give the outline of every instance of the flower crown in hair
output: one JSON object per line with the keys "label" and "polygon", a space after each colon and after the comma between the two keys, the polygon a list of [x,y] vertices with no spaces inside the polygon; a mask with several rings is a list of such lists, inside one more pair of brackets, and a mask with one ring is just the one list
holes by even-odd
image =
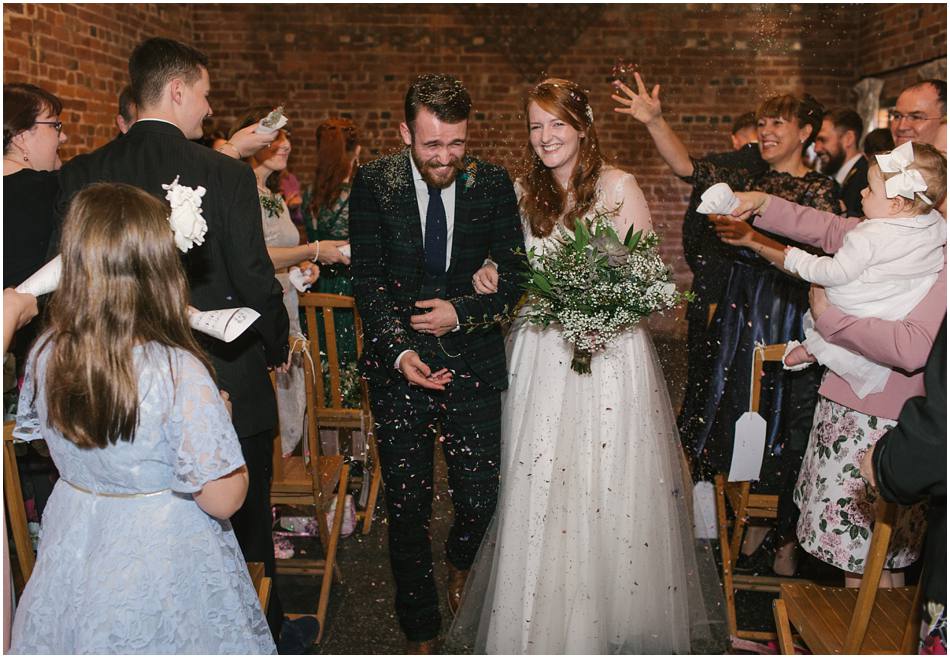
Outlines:
{"label": "flower crown in hair", "polygon": [[906,142],[889,153],[876,155],[877,162],[882,172],[898,174],[885,180],[885,193],[887,198],[893,198],[901,196],[911,200],[916,196],[928,204],[933,205],[933,203],[924,193],[927,189],[927,185],[919,170],[909,168],[914,162],[913,142]]}

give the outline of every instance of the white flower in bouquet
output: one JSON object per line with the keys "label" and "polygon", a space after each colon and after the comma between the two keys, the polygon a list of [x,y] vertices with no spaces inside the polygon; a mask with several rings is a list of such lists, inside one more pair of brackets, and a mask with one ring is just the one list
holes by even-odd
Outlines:
{"label": "white flower in bouquet", "polygon": [[173,182],[167,185],[162,185],[163,189],[167,191],[165,199],[171,204],[171,211],[169,219],[174,235],[176,245],[181,251],[187,253],[193,246],[203,244],[205,235],[207,231],[207,224],[202,215],[202,198],[207,190],[203,187],[192,188],[178,184],[179,176],[176,176]]}
{"label": "white flower in bouquet", "polygon": [[575,347],[571,368],[580,374],[589,374],[592,355],[605,347],[615,337],[652,313],[672,308],[691,295],[677,292],[670,270],[662,260],[656,248],[659,240],[656,234],[629,231],[622,242],[613,229],[609,217],[600,214],[589,221],[577,219],[573,235],[558,224],[558,244],[553,251],[540,254],[529,252],[526,317],[530,322],[545,327],[553,323],[560,323],[564,337]]}

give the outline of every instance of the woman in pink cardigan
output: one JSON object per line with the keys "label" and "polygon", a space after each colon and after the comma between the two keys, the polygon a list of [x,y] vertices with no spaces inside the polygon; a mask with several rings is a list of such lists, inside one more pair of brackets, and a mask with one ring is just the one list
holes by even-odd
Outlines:
{"label": "woman in pink cardigan", "polygon": [[[822,287],[811,287],[810,302],[818,333],[826,340],[892,368],[884,390],[859,399],[848,383],[829,369],[823,380],[806,454],[795,489],[794,500],[802,511],[796,532],[801,546],[812,555],[844,571],[846,586],[858,587],[869,547],[876,492],[868,486],[858,470],[863,456],[895,422],[906,399],[924,394],[923,369],[947,308],[946,265],[931,290],[903,320],[893,321],[849,316],[829,304]],[[733,215],[742,220],[758,213],[754,226],[818,247],[830,255],[841,246],[845,234],[859,223],[860,219],[842,217],[794,204],[773,196],[753,192],[737,194],[742,203]],[[894,531],[881,587],[902,586],[903,573],[892,571],[908,566],[918,558],[925,528],[924,511],[920,505],[902,509]],[[765,246],[775,246],[772,241],[756,232],[745,222],[724,218],[715,222],[723,240],[759,251]]]}

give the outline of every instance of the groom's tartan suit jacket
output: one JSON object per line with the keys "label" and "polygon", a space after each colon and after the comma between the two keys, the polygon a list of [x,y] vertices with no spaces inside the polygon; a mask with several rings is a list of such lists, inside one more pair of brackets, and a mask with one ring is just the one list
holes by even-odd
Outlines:
{"label": "groom's tartan suit jacket", "polygon": [[[362,372],[373,385],[386,385],[403,376],[393,366],[403,350],[416,350],[424,360],[437,344],[432,336],[419,334],[410,327],[409,316],[423,312],[413,305],[422,298],[424,250],[420,215],[411,171],[409,149],[362,166],[354,180],[349,201],[354,293],[365,331]],[[476,377],[499,392],[507,388],[507,371],[503,338],[496,317],[511,314],[520,297],[526,264],[523,254],[523,238],[513,186],[505,168],[467,157],[455,185],[456,200],[451,263],[446,275],[446,298],[454,305],[462,328],[440,338],[444,351],[461,356]],[[491,295],[476,295],[471,278],[489,256],[497,263],[499,274],[498,292]]]}

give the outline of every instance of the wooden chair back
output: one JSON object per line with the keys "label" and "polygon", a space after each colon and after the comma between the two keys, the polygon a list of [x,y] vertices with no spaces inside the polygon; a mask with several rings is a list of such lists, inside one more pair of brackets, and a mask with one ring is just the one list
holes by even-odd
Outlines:
{"label": "wooden chair back", "polygon": [[[724,593],[726,600],[727,623],[731,637],[752,640],[768,640],[777,637],[773,632],[739,629],[735,605],[735,590],[778,592],[782,582],[789,579],[775,576],[764,576],[752,574],[737,574],[733,572],[734,561],[739,551],[749,519],[775,520],[778,515],[778,496],[767,494],[751,494],[751,481],[729,482],[725,472],[715,476],[716,499]],[[760,407],[763,370],[766,362],[781,361],[786,345],[782,344],[758,345],[754,347],[749,405],[749,411],[758,412]],[[727,501],[734,514],[731,533],[726,508]]]}
{"label": "wooden chair back", "polygon": [[4,422],[3,431],[3,477],[4,501],[16,552],[19,575],[15,580],[16,590],[21,591],[32,574],[36,559],[28,529],[28,523],[17,463],[13,434],[15,421]]}
{"label": "wooden chair back", "polygon": [[[363,463],[363,509],[357,511],[357,518],[361,522],[363,535],[369,533],[381,483],[381,473],[367,383],[363,378],[359,379],[359,407],[345,407],[334,311],[345,310],[353,314],[357,360],[363,353],[363,325],[353,297],[333,294],[307,293],[299,295],[300,307],[304,310],[309,341],[309,355],[316,371],[314,382],[314,420],[310,425],[311,433],[324,429],[360,431],[365,439],[365,450],[349,456]],[[321,345],[320,325],[325,344]],[[324,369],[328,374],[325,380],[323,375]]]}
{"label": "wooden chair back", "polygon": [[[275,440],[271,489],[271,505],[313,506],[323,558],[301,558],[279,559],[275,560],[278,573],[292,575],[313,575],[322,577],[315,613],[320,628],[315,641],[320,642],[325,631],[330,592],[334,579],[343,580],[336,558],[342,524],[344,503],[348,485],[349,467],[342,455],[322,455],[318,435],[316,382],[319,378],[315,374],[314,362],[307,356],[310,347],[305,340],[291,339],[291,353],[302,355],[306,393],[306,448],[303,455],[286,457],[282,455],[280,439]],[[335,500],[337,512],[329,521],[330,500]],[[301,614],[287,614],[292,618]]]}

